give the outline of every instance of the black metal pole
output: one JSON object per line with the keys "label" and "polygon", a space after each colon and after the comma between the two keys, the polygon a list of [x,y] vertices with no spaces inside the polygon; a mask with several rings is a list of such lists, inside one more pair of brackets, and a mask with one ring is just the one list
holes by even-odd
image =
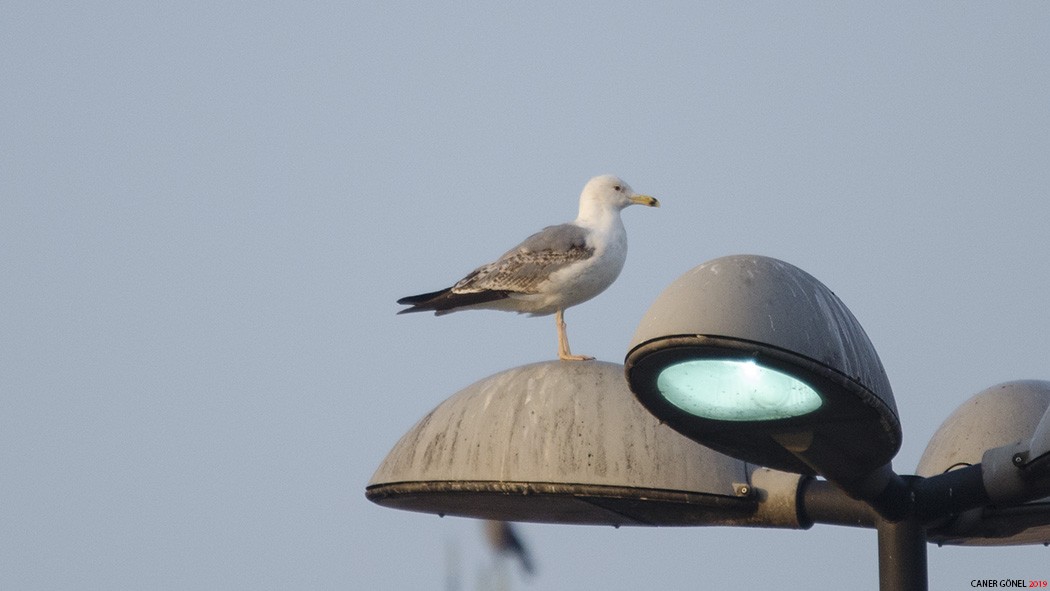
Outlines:
{"label": "black metal pole", "polygon": [[919,520],[913,516],[897,522],[890,522],[880,518],[877,522],[880,591],[928,591],[928,572],[925,528]]}

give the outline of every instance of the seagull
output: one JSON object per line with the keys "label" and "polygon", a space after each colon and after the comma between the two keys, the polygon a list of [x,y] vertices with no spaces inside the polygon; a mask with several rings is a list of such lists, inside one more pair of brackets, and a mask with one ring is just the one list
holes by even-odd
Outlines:
{"label": "seagull", "polygon": [[626,207],[637,204],[658,208],[659,202],[654,197],[637,194],[627,183],[615,176],[603,175],[591,179],[585,186],[580,196],[578,216],[573,222],[547,227],[529,237],[493,262],[479,267],[449,288],[399,299],[398,304],[411,306],[397,313],[433,311],[438,316],[465,309],[490,309],[510,311],[536,316],[555,314],[559,360],[593,360],[590,356],[572,354],[569,346],[564,318],[565,309],[591,299],[609,287],[620,274],[626,258],[628,238],[619,213]]}
{"label": "seagull", "polygon": [[486,520],[484,524],[486,537],[491,547],[498,554],[509,554],[518,558],[525,573],[532,576],[535,572],[535,566],[532,560],[531,555],[513,525],[509,522],[493,520]]}

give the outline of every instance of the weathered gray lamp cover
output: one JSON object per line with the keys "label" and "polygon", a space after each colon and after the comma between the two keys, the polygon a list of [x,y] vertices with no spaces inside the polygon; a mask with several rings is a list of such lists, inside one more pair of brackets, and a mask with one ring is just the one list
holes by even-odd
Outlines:
{"label": "weathered gray lamp cover", "polygon": [[[1050,406],[1050,381],[1025,380],[1003,383],[981,391],[964,403],[946,419],[932,438],[919,462],[916,473],[921,476],[930,477],[961,467],[981,463],[987,450],[1029,440]],[[975,545],[1018,545],[1050,542],[1050,497],[1016,506],[983,508],[965,512],[947,525],[930,529],[929,540],[944,544]]]}
{"label": "weathered gray lamp cover", "polygon": [[[874,348],[858,321],[833,292],[805,271],[779,260],[755,255],[737,255],[716,259],[690,270],[665,289],[641,320],[626,357],[626,371],[632,390],[649,410],[680,432],[725,453],[780,470],[811,474],[818,472],[840,481],[887,466],[901,445],[901,428],[890,385]],[[704,377],[712,361],[740,368],[733,371],[765,371],[786,387],[768,388],[750,415],[705,404],[704,396],[716,396],[729,379]],[[784,411],[776,397],[787,391],[802,392],[799,404]],[[684,403],[672,404],[676,390],[696,389]],[[710,364],[693,371],[701,362]]]}
{"label": "weathered gray lamp cover", "polygon": [[482,380],[458,392],[429,413],[398,442],[375,473],[366,490],[367,498],[383,506],[432,513],[516,521],[622,525],[683,525],[728,524],[800,528],[795,503],[799,476],[752,467],[703,447],[661,424],[636,401],[626,386],[622,366],[610,363],[551,361],[514,368]]}

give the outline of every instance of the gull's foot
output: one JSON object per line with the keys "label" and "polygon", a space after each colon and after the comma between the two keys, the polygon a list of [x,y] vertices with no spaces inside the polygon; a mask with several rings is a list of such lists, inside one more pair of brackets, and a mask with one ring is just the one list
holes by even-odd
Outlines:
{"label": "gull's foot", "polygon": [[559,359],[566,361],[585,361],[594,360],[595,358],[591,356],[582,355],[564,354],[559,353]]}

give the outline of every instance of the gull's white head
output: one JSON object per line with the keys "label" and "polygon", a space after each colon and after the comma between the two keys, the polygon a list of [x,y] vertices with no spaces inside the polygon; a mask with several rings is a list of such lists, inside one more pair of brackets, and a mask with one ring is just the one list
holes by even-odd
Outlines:
{"label": "gull's white head", "polygon": [[585,186],[580,196],[580,218],[590,218],[602,212],[617,212],[633,204],[639,204],[654,207],[660,206],[658,200],[651,196],[637,194],[624,180],[612,175],[603,175],[592,178]]}

